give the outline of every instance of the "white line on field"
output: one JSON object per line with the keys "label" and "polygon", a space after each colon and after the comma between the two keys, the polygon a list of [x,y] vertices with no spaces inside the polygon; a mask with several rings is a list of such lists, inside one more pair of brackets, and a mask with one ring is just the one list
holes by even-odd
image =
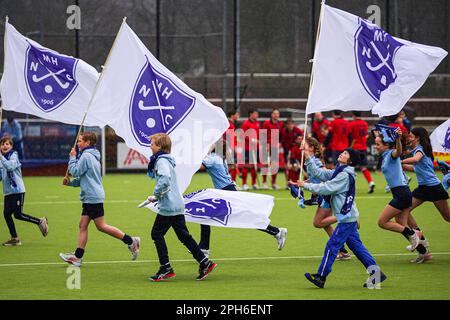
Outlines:
{"label": "white line on field", "polygon": [[[323,256],[282,256],[280,257],[245,257],[223,258],[219,258],[213,260],[215,261],[240,261],[263,260],[290,259],[319,259]],[[133,263],[159,263],[159,260],[141,260],[133,261],[128,260],[124,261],[91,261],[83,262],[83,264],[110,264]],[[0,267],[8,267],[31,266],[37,266],[60,265],[67,265],[67,263],[61,262],[39,262],[35,263],[27,263],[5,264],[0,264]],[[415,255],[412,253],[395,253],[391,254],[373,254],[374,257],[383,257],[404,256],[408,256]],[[192,259],[179,259],[177,260],[170,260],[173,262],[196,262]],[[433,252],[432,255],[450,255],[450,252]]]}
{"label": "white line on field", "polygon": [[[79,201],[28,201],[27,200],[26,205],[55,205],[76,204],[81,204],[81,202]],[[140,199],[136,200],[105,200],[104,203],[106,204],[110,203],[111,204],[118,203],[116,204],[123,203],[136,203],[136,205],[142,202],[143,200],[144,199]],[[360,196],[355,199],[388,199],[393,198],[390,196]],[[281,201],[285,201],[289,200],[296,201],[292,197],[288,197],[284,198],[284,197],[279,198],[275,197],[275,200]],[[0,203],[0,206],[3,206],[3,203]]]}

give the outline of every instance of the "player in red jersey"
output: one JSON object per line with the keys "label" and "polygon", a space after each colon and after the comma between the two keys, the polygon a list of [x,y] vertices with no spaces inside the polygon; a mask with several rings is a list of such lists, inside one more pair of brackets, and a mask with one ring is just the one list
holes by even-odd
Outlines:
{"label": "player in red jersey", "polygon": [[363,174],[369,185],[368,189],[368,193],[374,193],[375,184],[373,180],[370,172],[367,167],[368,164],[367,159],[367,149],[368,127],[368,123],[361,119],[361,111],[353,111],[353,120],[349,124],[350,129],[350,133],[352,140],[350,147],[355,150],[359,151],[361,158],[359,166]]}
{"label": "player in red jersey", "polygon": [[238,174],[237,166],[236,149],[237,143],[236,128],[236,124],[240,114],[236,111],[232,111],[227,113],[229,123],[229,127],[223,136],[229,148],[228,152],[230,153],[228,158],[234,161],[228,161],[228,168],[233,182],[236,184],[236,178]]}
{"label": "player in red jersey", "polygon": [[299,180],[301,164],[301,144],[304,136],[298,135],[296,138],[295,142],[291,148],[289,155],[288,162],[287,160],[286,164],[288,171],[288,180],[286,181],[292,181],[296,182]]}
{"label": "player in red jersey", "polygon": [[243,181],[242,190],[247,191],[249,188],[247,182],[248,171],[250,168],[250,172],[252,180],[252,185],[253,189],[259,189],[257,182],[258,151],[259,145],[259,136],[260,124],[258,121],[258,111],[251,109],[248,114],[249,114],[248,119],[244,121],[241,127],[240,135],[237,136],[243,137],[244,141],[244,163],[239,163],[239,167],[242,174],[242,183]]}
{"label": "player in red jersey", "polygon": [[[283,127],[281,131],[281,140],[282,146],[284,151],[285,163],[288,163],[290,157],[289,154],[298,136],[303,136],[303,131],[296,126],[292,118],[288,118],[286,122],[286,126]],[[289,179],[289,169],[285,167],[286,188],[289,189],[288,183]]]}
{"label": "player in red jersey", "polygon": [[[279,150],[281,131],[283,127],[283,122],[279,121],[280,114],[279,110],[275,108],[272,112],[270,120],[266,120],[263,124],[263,129],[267,131],[267,146],[262,146],[263,148],[267,148],[267,166],[270,168],[277,164],[273,162],[278,159],[278,155],[273,156],[271,155],[272,149]],[[273,190],[279,190],[280,188],[276,183],[277,176],[277,172],[271,174],[271,185]],[[262,189],[268,189],[267,182],[267,175],[262,175],[263,181]],[[277,134],[273,133],[277,130]],[[274,141],[271,140],[273,136]],[[269,168],[269,173],[271,173]],[[275,137],[278,136],[278,139]]]}
{"label": "player in red jersey", "polygon": [[317,139],[320,143],[321,143],[325,142],[326,136],[322,133],[321,128],[325,125],[329,127],[330,123],[323,115],[322,112],[316,112],[314,116],[314,120],[312,124],[312,133],[313,137]]}
{"label": "player in red jersey", "polygon": [[[343,151],[349,147],[349,122],[343,118],[343,112],[339,110],[334,110],[332,114],[334,120],[330,122],[329,129],[330,131],[324,143],[328,145],[328,149],[331,151],[334,163],[336,165],[339,156]],[[327,144],[327,139],[330,143]]]}

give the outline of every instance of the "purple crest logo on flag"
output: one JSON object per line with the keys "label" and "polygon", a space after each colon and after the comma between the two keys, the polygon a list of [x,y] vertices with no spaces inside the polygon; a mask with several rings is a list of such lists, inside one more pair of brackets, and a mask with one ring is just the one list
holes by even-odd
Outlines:
{"label": "purple crest logo on flag", "polygon": [[360,25],[354,37],[355,43],[354,47],[356,64],[359,78],[365,89],[372,98],[378,103],[381,93],[389,87],[396,80],[397,76],[393,62],[396,54],[398,50],[403,44],[397,41],[389,34],[375,25],[368,23],[360,18],[359,21]]}
{"label": "purple crest logo on flag", "polygon": [[448,150],[450,150],[450,126],[447,130],[446,134],[445,135],[445,139],[443,145],[442,143],[442,147]]}
{"label": "purple crest logo on flag", "polygon": [[197,218],[207,219],[211,219],[216,221],[226,226],[228,222],[228,219],[232,211],[230,203],[223,199],[204,199],[190,202],[185,205],[185,214]]}
{"label": "purple crest logo on flag", "polygon": [[147,59],[145,64],[140,73],[134,88],[130,105],[129,118],[133,134],[139,144],[145,146],[149,146],[150,142],[150,136],[156,133],[170,133],[181,123],[193,108],[195,103],[195,98],[182,90],[172,80],[165,76],[153,67]]}
{"label": "purple crest logo on flag", "polygon": [[71,57],[60,55],[52,51],[37,48],[30,43],[26,54],[25,73],[26,85],[31,98],[34,102],[42,111],[47,112],[53,111],[64,103],[72,94],[78,85],[78,83],[75,78],[75,72],[78,60]]}

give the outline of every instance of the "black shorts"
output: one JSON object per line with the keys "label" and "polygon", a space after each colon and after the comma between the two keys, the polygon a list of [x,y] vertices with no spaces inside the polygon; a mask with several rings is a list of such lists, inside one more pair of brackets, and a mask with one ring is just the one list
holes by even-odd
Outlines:
{"label": "black shorts", "polygon": [[399,210],[403,210],[412,206],[412,194],[409,187],[407,186],[399,186],[401,187],[396,187],[391,189],[392,195],[393,193],[393,198],[389,203],[391,206]]}
{"label": "black shorts", "polygon": [[82,211],[82,216],[87,216],[92,219],[94,219],[105,216],[104,215],[104,210],[103,203],[97,203],[93,204],[89,203],[83,203],[82,206],[83,210]]}
{"label": "black shorts", "polygon": [[367,150],[355,150],[359,152],[360,156],[360,163],[357,165],[360,167],[367,167],[368,165],[367,154]]}
{"label": "black shorts", "polygon": [[21,214],[23,209],[25,193],[17,193],[19,194],[14,194],[6,195],[4,198],[4,213],[11,214]]}
{"label": "black shorts", "polygon": [[414,198],[426,201],[430,201],[433,202],[441,200],[445,200],[449,199],[448,193],[445,190],[442,185],[443,184],[439,184],[432,186],[419,185],[418,188],[415,189],[412,194]]}

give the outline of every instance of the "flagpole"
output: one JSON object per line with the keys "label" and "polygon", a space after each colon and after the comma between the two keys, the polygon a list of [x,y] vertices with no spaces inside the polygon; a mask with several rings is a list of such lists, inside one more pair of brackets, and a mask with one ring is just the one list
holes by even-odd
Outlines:
{"label": "flagpole", "polygon": [[[5,18],[5,24],[4,43],[4,60],[3,69],[3,73],[2,77],[4,76],[4,72],[6,64],[6,42],[7,44],[6,37],[7,39],[6,25],[8,22],[9,21],[9,17],[7,15]],[[0,101],[0,132],[3,119],[2,117],[3,115],[3,97]]]}
{"label": "flagpole", "polygon": [[[308,115],[306,112],[306,108],[305,111],[304,133],[304,137],[302,141],[301,150],[302,148],[301,158],[300,175],[298,180],[303,181],[303,172],[304,156],[304,152],[303,150],[307,133],[307,127]],[[322,0],[321,4],[321,8],[319,18],[315,44],[315,52],[317,49],[317,44],[319,39],[321,26],[323,15],[323,7],[325,4],[325,0]],[[311,90],[313,82],[314,72],[315,54],[314,52],[314,56],[312,60],[312,64],[310,80],[308,96],[308,102],[311,94]],[[300,195],[301,188],[299,188],[299,193]]]}
{"label": "flagpole", "polygon": [[[73,146],[73,150],[75,148],[80,134],[86,118],[94,97],[96,93],[102,78],[110,57],[111,53],[112,52],[119,34],[122,28],[122,26],[121,27],[118,33],[115,38],[112,46],[109,52],[104,65],[102,67],[102,72],[101,72],[98,80],[95,85],[94,90],[91,96],[86,110],[81,122],[75,141]],[[65,178],[68,178],[69,168],[68,166],[67,168]],[[124,16],[122,25],[125,21],[126,22],[127,17],[125,17]]]}

